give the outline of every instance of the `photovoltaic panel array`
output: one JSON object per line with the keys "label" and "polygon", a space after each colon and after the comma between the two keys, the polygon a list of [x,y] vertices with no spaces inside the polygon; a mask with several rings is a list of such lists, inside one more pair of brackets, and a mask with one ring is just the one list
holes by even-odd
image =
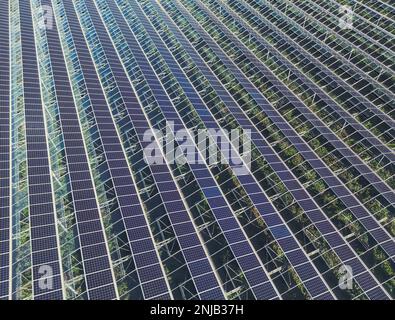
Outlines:
{"label": "photovoltaic panel array", "polygon": [[0,4],[0,299],[185,300],[369,299],[384,300],[395,298],[395,103],[394,8],[389,1],[345,1],[233,0],[93,0],[6,0]]}

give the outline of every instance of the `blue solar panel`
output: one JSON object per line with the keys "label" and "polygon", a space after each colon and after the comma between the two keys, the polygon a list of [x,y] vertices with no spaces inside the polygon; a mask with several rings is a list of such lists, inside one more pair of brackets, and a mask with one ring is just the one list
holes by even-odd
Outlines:
{"label": "blue solar panel", "polygon": [[[39,82],[38,67],[35,60],[30,58],[36,56],[32,19],[30,4],[23,1],[19,2],[22,52],[24,96],[25,110],[34,110],[37,114],[32,119],[31,114],[25,112],[26,135],[27,150],[27,170],[29,173],[29,167],[35,165],[35,160],[40,161],[40,165],[44,167],[49,167],[48,152],[46,145],[46,141],[44,127],[44,120],[42,110],[36,107],[42,105]],[[56,232],[53,207],[49,212],[51,216],[45,223],[41,223],[37,220],[41,218],[40,213],[33,210],[30,211],[31,228],[35,230],[31,235],[32,266],[33,272],[33,282],[39,277],[38,272],[39,268],[43,265],[50,265],[53,269],[53,287],[41,291],[34,287],[34,294],[53,293],[53,299],[62,299],[60,275],[60,265],[56,241],[33,241],[42,235],[50,239],[54,239]],[[50,176],[48,174],[37,178],[37,176],[28,175],[29,193],[29,201],[31,205],[38,204],[52,204],[53,202]],[[37,184],[44,181],[45,185]],[[45,250],[40,246],[44,243]]]}
{"label": "blue solar panel", "polygon": [[0,299],[4,299],[8,298],[9,292],[9,244],[10,232],[9,228],[10,210],[10,184],[9,180],[10,176],[10,143],[9,139],[10,133],[10,118],[9,79],[10,69],[9,52],[10,48],[9,31],[9,13],[8,2],[2,2],[0,5],[0,37],[2,44],[0,48],[0,73],[3,75],[0,79],[0,169],[0,257]]}

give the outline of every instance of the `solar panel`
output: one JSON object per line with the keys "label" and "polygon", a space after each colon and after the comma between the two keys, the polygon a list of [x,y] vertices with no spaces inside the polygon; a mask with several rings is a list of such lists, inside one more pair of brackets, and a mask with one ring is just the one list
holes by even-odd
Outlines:
{"label": "solar panel", "polygon": [[[42,104],[40,91],[39,80],[38,67],[35,60],[30,58],[36,56],[31,9],[28,2],[23,1],[19,1],[22,54],[23,72],[24,104],[25,110],[33,110],[37,113],[33,119],[27,111],[25,114],[25,120],[27,143],[27,163],[29,194],[29,205],[44,204],[52,204],[53,201],[50,176],[47,174],[40,177],[29,175],[29,168],[35,164],[35,161],[39,161],[41,166],[45,167],[49,167],[49,161],[44,128],[45,126],[42,110],[39,108]],[[31,232],[32,277],[34,281],[40,279],[39,270],[42,265],[51,267],[53,278],[53,284],[52,288],[39,289],[36,284],[33,288],[33,295],[47,294],[52,293],[51,298],[56,299],[62,299],[60,272],[60,264],[56,241],[44,241],[46,245],[43,249],[41,241],[34,241],[43,235],[48,239],[52,239],[56,238],[56,231],[53,206],[49,211],[50,219],[44,223],[40,223],[41,212],[34,210],[30,210],[31,228],[37,232]],[[35,142],[30,139],[34,137]],[[45,185],[42,184],[44,179]],[[45,231],[44,235],[40,234]]]}
{"label": "solar panel", "polygon": [[[85,271],[88,274],[97,272],[101,270],[108,270],[101,273],[101,282],[96,283],[91,276],[86,278],[88,295],[97,287],[102,286],[108,287],[104,292],[109,295],[102,295],[102,298],[113,299],[116,297],[115,290],[110,291],[109,287],[114,285],[113,279],[110,270],[109,253],[104,246],[92,250],[86,247],[105,242],[104,230],[101,224],[99,209],[94,197],[96,197],[86,155],[76,107],[73,101],[73,95],[69,83],[62,80],[68,77],[66,66],[61,53],[62,52],[59,38],[56,32],[48,31],[48,49],[52,60],[57,62],[52,64],[52,69],[54,76],[54,81],[58,104],[61,130],[63,131],[64,142],[68,166],[73,197],[75,204],[75,216],[79,232],[77,233]],[[50,1],[43,1],[42,5],[51,5]],[[89,218],[89,222],[84,224],[84,219],[82,217]],[[89,251],[89,258],[86,257]]]}
{"label": "solar panel", "polygon": [[10,122],[9,79],[8,75],[10,74],[9,47],[9,19],[10,21],[8,3],[3,1],[0,5],[0,39],[2,43],[0,50],[0,73],[3,75],[0,79],[0,169],[0,249],[0,299],[7,299],[9,295],[9,254],[10,248],[9,244],[10,240],[10,232],[9,228],[10,222],[10,171],[10,139]]}

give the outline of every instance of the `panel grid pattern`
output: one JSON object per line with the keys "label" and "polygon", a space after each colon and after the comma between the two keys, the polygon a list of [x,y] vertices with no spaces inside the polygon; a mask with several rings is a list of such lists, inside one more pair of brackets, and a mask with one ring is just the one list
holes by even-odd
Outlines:
{"label": "panel grid pattern", "polygon": [[390,0],[258,0],[1,0],[0,11],[0,300],[289,300],[394,300],[395,294],[395,9]]}

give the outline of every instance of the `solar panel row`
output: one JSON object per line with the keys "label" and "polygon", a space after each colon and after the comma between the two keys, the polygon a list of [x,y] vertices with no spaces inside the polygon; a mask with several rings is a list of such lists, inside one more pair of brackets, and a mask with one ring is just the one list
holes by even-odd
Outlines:
{"label": "solar panel row", "polygon": [[[61,299],[63,295],[62,290],[62,285],[56,223],[53,202],[53,197],[49,167],[48,151],[39,82],[38,62],[30,57],[36,57],[36,53],[30,2],[19,1],[22,53],[23,75],[24,102],[27,155],[28,190],[29,202],[29,216],[31,232],[31,248],[33,295],[36,299]],[[51,268],[53,276],[51,289],[41,285],[41,269],[43,265]],[[41,171],[40,167],[45,169]]]}
{"label": "solar panel row", "polygon": [[[11,164],[13,173],[11,183],[11,200],[12,208],[10,211],[10,219],[12,219],[12,226],[10,223],[10,229],[12,242],[10,245],[10,267],[19,269],[20,277],[15,277],[15,273],[10,269],[10,295],[17,296],[16,289],[17,285],[24,286],[25,291],[32,295],[32,285],[23,280],[23,276],[31,278],[31,271],[30,246],[29,242],[30,238],[30,233],[28,219],[28,199],[27,186],[26,163],[26,141],[23,126],[24,121],[23,100],[23,84],[21,80],[23,73],[21,55],[20,34],[18,2],[10,2],[10,64],[15,67],[10,70],[10,140],[12,141],[10,150],[11,154]],[[22,253],[25,252],[17,262],[14,258],[18,253],[19,246],[24,246]],[[20,236],[14,231],[20,229]]]}
{"label": "solar panel row", "polygon": [[10,199],[10,103],[9,99],[10,95],[9,77],[10,71],[9,46],[10,42],[9,35],[9,5],[7,1],[0,2],[0,41],[2,44],[0,48],[0,79],[0,299],[6,299],[9,295],[9,280],[10,276],[9,271],[10,249],[10,212],[11,208]]}
{"label": "solar panel row", "polygon": [[[69,82],[63,80],[69,78],[64,60],[59,37],[56,31],[57,23],[53,21],[53,28],[46,31],[49,55],[50,58],[59,113],[60,125],[62,132],[68,170],[73,198],[74,211],[78,233],[78,239],[86,281],[87,292],[89,299],[116,299],[115,289],[110,290],[114,285],[109,256],[106,246],[99,245],[106,242],[98,205],[90,171],[77,112]],[[99,294],[98,287],[109,287],[103,294]],[[40,4],[50,6],[52,1],[44,0]]]}

